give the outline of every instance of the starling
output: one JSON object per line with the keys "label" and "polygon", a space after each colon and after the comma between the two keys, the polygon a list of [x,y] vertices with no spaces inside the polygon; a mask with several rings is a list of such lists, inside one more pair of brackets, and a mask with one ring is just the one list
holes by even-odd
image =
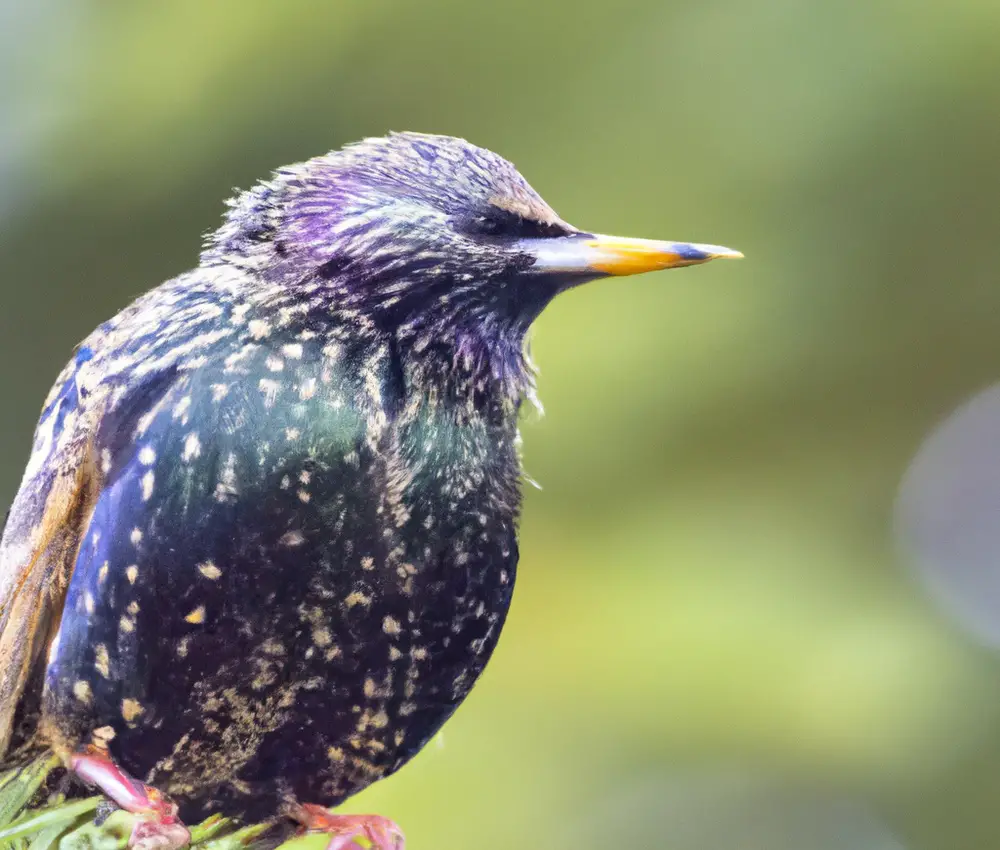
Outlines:
{"label": "starling", "polygon": [[521,488],[517,414],[535,387],[524,335],[555,295],[587,280],[695,264],[739,253],[717,246],[614,238],[580,231],[560,219],[506,159],[451,137],[404,133],[368,140],[287,168],[232,200],[223,224],[207,241],[197,268],[163,284],[102,325],[78,347],[44,405],[27,468],[0,543],[0,757],[41,750],[56,754],[77,777],[138,816],[130,845],[176,849],[189,841],[188,824],[216,813],[254,823],[289,816],[332,836],[330,848],[403,847],[401,831],[385,818],[330,815],[329,808],[400,768],[426,744],[469,693],[497,643],[514,587]]}

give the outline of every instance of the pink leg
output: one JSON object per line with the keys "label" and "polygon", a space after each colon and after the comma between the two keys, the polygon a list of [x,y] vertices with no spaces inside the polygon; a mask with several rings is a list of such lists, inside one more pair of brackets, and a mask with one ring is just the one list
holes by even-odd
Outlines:
{"label": "pink leg", "polygon": [[319,805],[301,804],[292,807],[290,814],[296,820],[308,831],[325,832],[332,836],[325,850],[362,850],[362,846],[355,839],[362,838],[369,842],[372,850],[405,850],[405,841],[402,831],[394,822],[386,818],[374,815],[334,815]]}
{"label": "pink leg", "polygon": [[72,757],[70,766],[73,772],[87,784],[95,786],[122,809],[140,816],[135,825],[128,846],[134,850],[178,850],[190,842],[190,833],[177,816],[177,806],[163,794],[156,789],[132,778],[120,768],[101,750],[91,748]]}

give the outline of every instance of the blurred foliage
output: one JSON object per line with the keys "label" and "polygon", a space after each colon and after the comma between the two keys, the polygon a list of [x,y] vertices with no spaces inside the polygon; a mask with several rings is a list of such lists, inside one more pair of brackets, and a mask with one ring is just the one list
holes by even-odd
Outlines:
{"label": "blurred foliage", "polygon": [[[526,501],[518,594],[500,649],[483,681],[437,742],[401,773],[349,802],[399,820],[415,848],[605,847],[624,832],[636,847],[739,847],[742,820],[723,811],[730,796],[713,797],[686,821],[676,776],[738,766],[780,787],[857,802],[886,822],[908,847],[968,850],[1000,844],[1000,668],[944,622],[893,556],[889,519],[897,483],[925,432],[964,397],[1000,376],[995,240],[1000,228],[1000,51],[1000,4],[978,0],[933,5],[892,0],[620,0],[616,3],[345,0],[324,5],[303,0],[138,3],[0,0],[0,355],[2,397],[0,491],[13,495],[41,399],[76,341],[139,293],[196,263],[199,234],[215,227],[225,197],[279,166],[391,128],[459,134],[509,156],[567,220],[595,230],[730,244],[746,252],[746,262],[591,285],[558,300],[538,322],[533,340],[547,415],[524,423],[526,467],[545,487]],[[734,828],[697,833],[706,806]]]}

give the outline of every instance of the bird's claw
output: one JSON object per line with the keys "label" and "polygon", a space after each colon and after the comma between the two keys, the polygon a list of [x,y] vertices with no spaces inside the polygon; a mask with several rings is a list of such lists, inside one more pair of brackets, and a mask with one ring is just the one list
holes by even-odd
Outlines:
{"label": "bird's claw", "polygon": [[71,767],[75,774],[85,782],[98,788],[119,807],[138,816],[127,846],[133,850],[178,850],[190,842],[190,832],[177,816],[178,807],[171,799],[157,789],[131,777],[110,759],[105,751],[93,747],[72,756]]}
{"label": "bird's claw", "polygon": [[290,814],[296,820],[308,831],[326,833],[332,835],[325,850],[362,850],[362,846],[356,839],[363,839],[369,843],[371,850],[405,850],[405,839],[400,827],[388,818],[375,815],[335,815],[320,806],[311,804],[300,804],[292,807]]}
{"label": "bird's claw", "polygon": [[160,817],[152,816],[138,818],[133,828],[128,845],[133,850],[177,850],[188,845],[192,834],[176,816],[172,820]]}

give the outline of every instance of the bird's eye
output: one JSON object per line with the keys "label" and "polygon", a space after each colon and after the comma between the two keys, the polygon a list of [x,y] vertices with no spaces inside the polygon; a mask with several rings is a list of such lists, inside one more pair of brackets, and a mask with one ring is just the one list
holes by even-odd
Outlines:
{"label": "bird's eye", "polygon": [[498,209],[487,214],[474,217],[469,228],[474,235],[515,239],[526,238],[542,238],[564,236],[568,234],[567,230],[560,225],[526,218],[511,212]]}
{"label": "bird's eye", "polygon": [[494,215],[478,216],[474,221],[473,226],[474,230],[480,235],[493,236],[498,236],[504,234],[507,229],[508,222],[503,221],[500,216]]}

